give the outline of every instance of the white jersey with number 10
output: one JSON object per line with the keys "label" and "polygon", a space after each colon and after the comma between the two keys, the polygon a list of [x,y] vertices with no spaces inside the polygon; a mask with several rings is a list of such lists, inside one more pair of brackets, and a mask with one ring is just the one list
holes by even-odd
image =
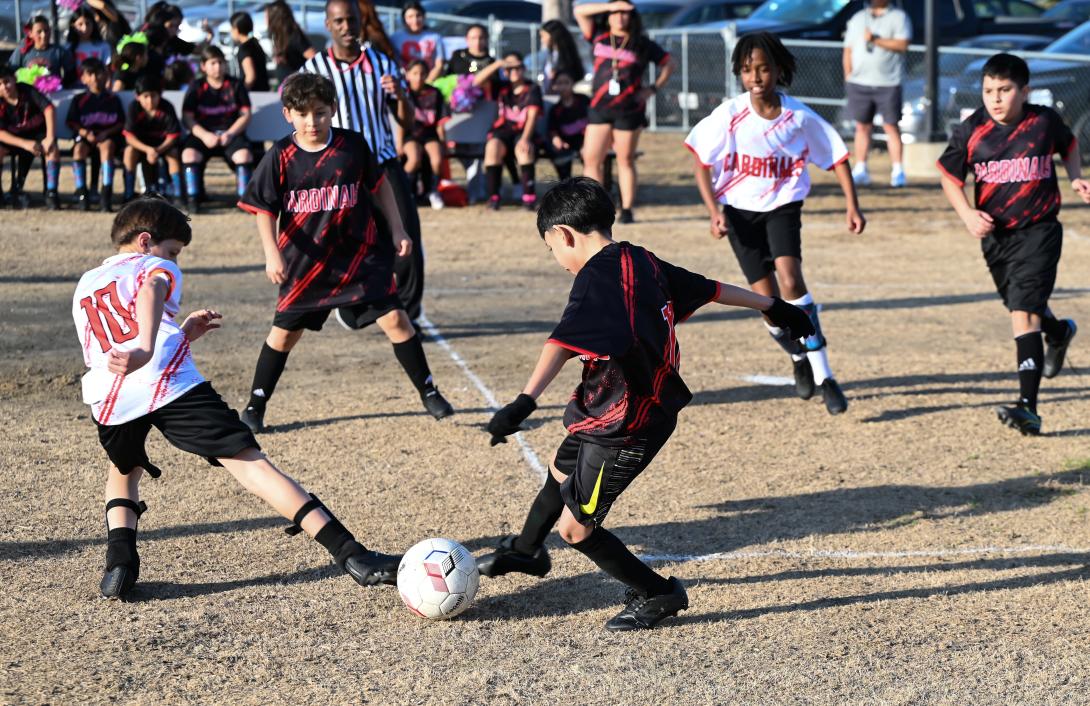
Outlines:
{"label": "white jersey with number 10", "polygon": [[[192,361],[188,339],[174,319],[179,310],[182,285],[181,271],[174,262],[150,255],[135,253],[122,253],[106,259],[101,266],[83,274],[74,294],[72,313],[88,371],[82,378],[83,401],[90,405],[94,419],[104,425],[117,425],[143,416],[167,404],[204,380]],[[111,349],[130,350],[138,344],[136,295],[148,277],[165,277],[170,286],[152,358],[145,366],[127,375],[117,375],[107,370],[108,354]]]}

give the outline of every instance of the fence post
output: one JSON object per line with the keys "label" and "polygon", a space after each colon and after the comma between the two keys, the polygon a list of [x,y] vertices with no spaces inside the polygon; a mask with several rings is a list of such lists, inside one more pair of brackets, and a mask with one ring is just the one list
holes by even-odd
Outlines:
{"label": "fence post", "polygon": [[502,59],[502,49],[503,43],[501,34],[503,30],[501,23],[497,28],[497,21],[494,15],[490,14],[487,19],[489,31],[490,43],[492,46],[492,56]]}
{"label": "fence post", "polygon": [[724,59],[725,81],[725,95],[731,99],[735,98],[737,94],[736,83],[732,71],[732,63],[731,61],[733,50],[737,40],[737,28],[735,23],[731,22],[723,29],[721,34],[724,44],[725,55]]}
{"label": "fence post", "polygon": [[15,23],[13,40],[18,48],[22,36],[22,29],[23,23],[21,5],[21,0],[15,0],[14,7],[14,17]]}
{"label": "fence post", "polygon": [[[649,128],[652,132],[657,129],[657,99],[658,93],[657,91],[651,95],[649,105],[650,111]],[[649,62],[649,66],[650,82],[652,86],[656,83],[657,65],[653,62]]]}
{"label": "fence post", "polygon": [[682,95],[684,95],[684,100],[681,105],[682,113],[683,126],[686,130],[690,129],[689,110],[690,97],[689,88],[689,33],[686,31],[682,33]]}
{"label": "fence post", "polygon": [[[537,74],[539,70],[538,61],[538,43],[539,39],[538,34],[538,25],[534,23],[531,23],[529,31],[530,31],[530,54],[531,54],[534,67],[534,73]],[[538,81],[539,85],[544,83],[543,69],[542,72],[542,79]]]}
{"label": "fence post", "polygon": [[300,5],[300,13],[301,19],[300,23],[301,27],[307,27],[307,12],[308,4],[307,0],[301,0]]}

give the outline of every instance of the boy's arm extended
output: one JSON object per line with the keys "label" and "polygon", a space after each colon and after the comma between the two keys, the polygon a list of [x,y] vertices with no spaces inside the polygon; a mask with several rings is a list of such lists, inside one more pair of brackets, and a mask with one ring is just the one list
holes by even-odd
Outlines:
{"label": "boy's arm extended", "polygon": [[277,237],[276,233],[277,219],[271,213],[258,212],[255,216],[266,263],[266,274],[271,283],[279,285],[283,284],[287,277],[286,266],[282,255],[277,245]]}
{"label": "boy's arm extended", "polygon": [[492,435],[491,446],[506,442],[506,437],[519,431],[521,423],[536,409],[536,400],[554,379],[569,359],[575,355],[572,351],[549,341],[544,346],[535,368],[521,394],[511,403],[496,412],[488,423],[486,429]]}
{"label": "boy's arm extended", "polygon": [[804,310],[777,297],[768,297],[734,285],[720,282],[718,286],[719,291],[714,301],[719,304],[753,309],[762,313],[767,320],[777,327],[789,329],[791,339],[807,338],[815,333],[813,323]]}
{"label": "boy's arm extended", "polygon": [[1082,199],[1084,203],[1090,203],[1090,182],[1082,178],[1079,150],[1077,144],[1064,159],[1064,165],[1072,187],[1078,196]]}
{"label": "boy's arm extended", "polygon": [[721,239],[729,233],[729,223],[723,211],[715,199],[711,178],[710,167],[704,165],[697,156],[693,154],[694,164],[694,176],[702,201],[707,209],[710,221],[710,231],[712,238]]}
{"label": "boy's arm extended", "polygon": [[389,225],[393,243],[397,256],[402,257],[408,256],[412,250],[412,242],[405,230],[392,186],[389,181],[389,177],[385,177],[379,185],[376,195],[376,201],[379,209]]}
{"label": "boy's arm extended", "polygon": [[849,162],[845,160],[834,166],[833,171],[844,194],[846,202],[846,219],[849,232],[858,234],[862,233],[867,222],[860,209],[854,183],[851,176]]}
{"label": "boy's arm extended", "polygon": [[962,186],[944,173],[941,178],[943,191],[948,201],[962,220],[970,234],[977,238],[982,239],[995,230],[994,219],[988,213],[976,209],[969,203]]}
{"label": "boy's arm extended", "polygon": [[136,310],[138,330],[138,345],[129,351],[120,351],[114,348],[109,351],[107,367],[111,372],[121,375],[132,373],[147,364],[152,358],[159,327],[163,314],[166,300],[170,293],[171,285],[165,275],[159,274],[147,279],[138,291],[136,299]]}

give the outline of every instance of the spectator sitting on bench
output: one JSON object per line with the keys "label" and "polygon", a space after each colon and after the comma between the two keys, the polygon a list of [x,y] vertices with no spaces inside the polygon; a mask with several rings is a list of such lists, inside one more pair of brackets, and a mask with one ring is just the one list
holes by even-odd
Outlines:
{"label": "spectator sitting on bench", "polygon": [[[52,211],[60,207],[57,189],[59,169],[59,156],[55,134],[55,108],[49,99],[32,86],[16,82],[14,68],[0,63],[0,160],[10,154],[15,156],[17,164],[13,166],[11,202],[18,208],[25,209],[29,207],[29,197],[22,189],[35,156],[39,156],[45,164],[46,207]],[[0,188],[0,206],[6,205],[8,201]]]}
{"label": "spectator sitting on bench", "polygon": [[146,75],[156,75],[148,68],[148,49],[145,38],[138,33],[137,35],[127,35],[118,43],[117,51],[114,55],[112,65],[114,75],[112,89],[115,93],[117,92],[133,90],[138,79]]}
{"label": "spectator sitting on bench", "polygon": [[130,201],[134,195],[135,169],[142,164],[145,185],[148,191],[158,191],[160,187],[159,160],[165,160],[170,174],[172,195],[177,203],[184,199],[183,194],[179,145],[182,130],[173,105],[168,101],[162,101],[160,82],[157,77],[145,76],[139,78],[134,89],[135,97],[128,109],[124,133],[127,144],[124,153],[125,181],[124,188],[124,201]]}
{"label": "spectator sitting on bench", "polygon": [[540,88],[526,76],[526,70],[521,53],[512,51],[505,54],[504,58],[477,72],[474,81],[476,85],[483,85],[501,68],[505,69],[508,79],[501,81],[497,99],[497,117],[489,133],[485,149],[485,165],[489,196],[489,209],[499,210],[503,164],[506,157],[513,152],[518,163],[523,191],[522,201],[525,208],[532,211],[536,205],[535,182],[535,164],[537,147],[535,132],[536,121],[544,106]]}
{"label": "spectator sitting on bench", "polygon": [[560,180],[566,179],[571,176],[573,160],[578,157],[583,145],[583,137],[588,121],[589,96],[574,93],[575,77],[566,71],[562,70],[555,73],[552,80],[552,87],[558,95],[558,100],[550,109],[548,115],[548,142],[546,149]]}
{"label": "spectator sitting on bench", "polygon": [[422,60],[414,60],[408,64],[405,72],[409,87],[409,93],[414,109],[413,123],[410,129],[404,132],[402,150],[406,159],[404,167],[416,193],[416,178],[424,166],[425,154],[430,165],[430,174],[426,185],[431,208],[438,210],[443,208],[443,199],[437,191],[445,141],[444,123],[449,119],[449,107],[439,90],[426,83],[427,64]]}
{"label": "spectator sitting on bench", "polygon": [[80,77],[87,90],[74,97],[69,106],[66,123],[73,134],[72,164],[77,205],[80,210],[87,211],[90,207],[86,161],[94,152],[98,155],[102,173],[101,180],[102,187],[100,204],[102,212],[111,212],[114,169],[114,162],[120,152],[125,115],[120,98],[107,89],[107,73],[102,61],[95,57],[89,57],[80,65]]}

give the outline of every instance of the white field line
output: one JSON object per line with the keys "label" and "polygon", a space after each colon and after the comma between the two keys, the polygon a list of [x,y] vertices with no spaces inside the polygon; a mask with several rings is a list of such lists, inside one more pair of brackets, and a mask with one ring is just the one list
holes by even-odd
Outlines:
{"label": "white field line", "polygon": [[880,559],[921,558],[939,558],[996,554],[1006,555],[1042,552],[1049,553],[1090,553],[1090,549],[1055,545],[1018,545],[1014,546],[993,546],[895,551],[813,550],[798,551],[782,550],[764,550],[721,552],[699,555],[677,554],[644,554],[639,557],[645,561],[677,563],[712,561],[739,561],[766,558],[809,559],[836,559],[857,560]]}
{"label": "white field line", "polygon": [[[417,321],[428,335],[442,348],[481,394],[491,409],[498,410],[501,406],[493,393],[471,369],[465,361],[443,336],[435,325],[422,314]],[[531,446],[526,442],[521,433],[516,433],[514,437],[520,448],[522,454],[527,463],[533,471],[539,481],[544,482],[546,475],[545,467]]]}

